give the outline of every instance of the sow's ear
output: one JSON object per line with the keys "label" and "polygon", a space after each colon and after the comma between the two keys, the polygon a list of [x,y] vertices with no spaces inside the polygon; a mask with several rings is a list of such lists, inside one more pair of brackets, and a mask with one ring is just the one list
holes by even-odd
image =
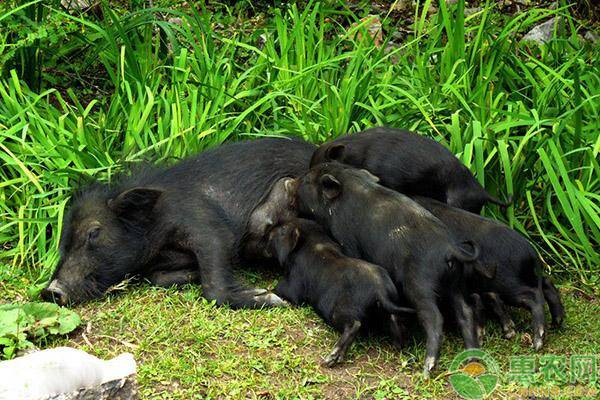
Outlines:
{"label": "sow's ear", "polygon": [[330,146],[326,151],[326,159],[329,160],[340,160],[343,156],[345,149],[345,145],[341,144],[337,144]]}
{"label": "sow's ear", "polygon": [[296,227],[289,231],[283,239],[279,242],[279,246],[277,248],[277,257],[280,264],[283,265],[291,252],[297,247],[300,237],[300,231],[298,227]]}
{"label": "sow's ear", "polygon": [[138,187],[127,190],[121,193],[116,198],[108,200],[108,207],[116,213],[120,217],[124,217],[128,219],[147,218],[154,207],[158,198],[162,195],[163,191],[149,188]]}
{"label": "sow's ear", "polygon": [[323,191],[325,197],[330,200],[335,198],[339,196],[341,192],[342,188],[341,184],[332,174],[326,174],[321,177],[320,181]]}

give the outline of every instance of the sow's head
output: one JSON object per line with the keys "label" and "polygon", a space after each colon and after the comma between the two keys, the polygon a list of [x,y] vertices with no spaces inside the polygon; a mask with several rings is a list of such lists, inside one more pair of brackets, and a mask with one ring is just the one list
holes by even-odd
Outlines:
{"label": "sow's head", "polygon": [[114,193],[107,186],[95,185],[74,196],[64,218],[59,247],[60,253],[60,260],[49,284],[40,294],[45,301],[53,301],[62,305],[81,302],[99,297],[111,286],[123,280],[130,274],[137,272],[146,246],[146,231],[152,220],[152,210],[163,192],[150,188],[133,188]]}

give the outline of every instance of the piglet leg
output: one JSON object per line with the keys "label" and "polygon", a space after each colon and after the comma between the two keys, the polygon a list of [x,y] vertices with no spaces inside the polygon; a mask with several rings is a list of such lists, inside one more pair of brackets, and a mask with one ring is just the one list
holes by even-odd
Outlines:
{"label": "piglet leg", "polygon": [[473,309],[475,324],[475,334],[480,348],[483,344],[483,340],[485,333],[484,305],[480,295],[477,293],[472,293],[471,297],[473,305]]}
{"label": "piglet leg", "polygon": [[543,345],[543,338],[545,331],[545,321],[544,306],[545,302],[541,290],[528,290],[521,295],[522,300],[521,301],[523,305],[531,311],[533,319],[533,341],[532,346],[536,351],[540,350]]}
{"label": "piglet leg", "polygon": [[439,353],[443,335],[443,318],[435,301],[428,301],[421,298],[421,302],[413,301],[412,303],[416,305],[418,318],[426,333],[427,338],[426,343],[426,355],[423,373],[425,378],[429,379],[430,373],[435,367],[439,357]]}
{"label": "piglet leg", "polygon": [[338,363],[342,361],[348,349],[351,344],[355,339],[359,331],[361,326],[361,321],[355,320],[352,322],[345,325],[343,333],[340,338],[339,338],[330,354],[326,357],[323,363],[326,367],[331,367]]}
{"label": "piglet leg", "polygon": [[406,339],[407,333],[406,328],[402,320],[398,315],[394,314],[390,314],[389,328],[390,334],[391,332],[393,342],[395,346],[399,349],[405,348],[406,343]]}
{"label": "piglet leg", "polygon": [[464,343],[466,349],[474,348],[478,348],[478,341],[476,337],[475,326],[473,311],[470,305],[468,305],[463,296],[462,293],[457,293],[452,296],[452,303],[456,319],[460,328]]}
{"label": "piglet leg", "polygon": [[546,276],[542,280],[542,285],[544,297],[548,304],[549,308],[552,318],[552,323],[553,327],[560,327],[564,318],[565,312],[564,307],[561,301],[559,293],[557,289],[550,280]]}
{"label": "piglet leg", "polygon": [[488,292],[484,294],[485,298],[491,306],[493,312],[498,319],[501,325],[505,338],[509,339],[513,338],[516,334],[515,329],[515,325],[513,321],[509,315],[505,307],[503,302],[500,298],[498,294],[492,292]]}

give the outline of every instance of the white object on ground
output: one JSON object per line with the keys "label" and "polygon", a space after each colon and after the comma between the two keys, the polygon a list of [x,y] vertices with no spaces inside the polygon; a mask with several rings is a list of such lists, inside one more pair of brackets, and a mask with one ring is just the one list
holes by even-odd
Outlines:
{"label": "white object on ground", "polygon": [[110,360],[104,361],[81,350],[67,347],[60,347],[36,352],[11,360],[0,362],[0,400],[36,400],[46,398],[53,395],[67,393],[83,388],[93,387],[107,382],[125,377],[136,373],[136,364],[132,354],[124,353]]}

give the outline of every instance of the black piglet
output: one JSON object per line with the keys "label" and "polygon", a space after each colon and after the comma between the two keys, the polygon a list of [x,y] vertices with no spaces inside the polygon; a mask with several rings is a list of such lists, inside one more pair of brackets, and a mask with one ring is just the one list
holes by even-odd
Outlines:
{"label": "black piglet", "polygon": [[348,257],[343,254],[338,244],[334,242],[316,222],[303,219],[294,219],[271,229],[268,239],[268,255],[274,255],[286,270],[285,277],[279,281],[273,292],[294,304],[307,303],[314,307],[318,314],[330,325],[342,333],[330,354],[325,358],[324,365],[331,366],[342,361],[346,352],[360,330],[373,315],[379,315],[388,319],[389,329],[395,343],[402,346],[403,338],[402,314],[415,313],[413,309],[397,306],[398,294],[394,285],[387,272],[379,266],[357,259]]}

